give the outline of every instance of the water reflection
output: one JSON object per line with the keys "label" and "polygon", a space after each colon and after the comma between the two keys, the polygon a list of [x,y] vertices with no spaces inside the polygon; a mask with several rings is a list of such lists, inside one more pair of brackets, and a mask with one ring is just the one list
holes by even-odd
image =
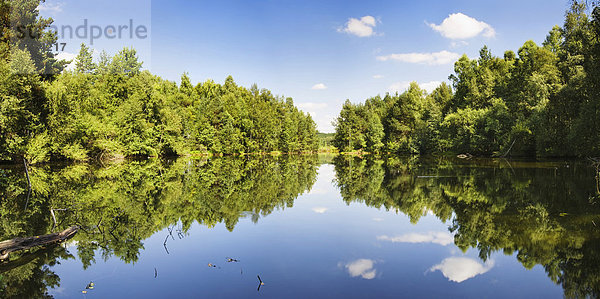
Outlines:
{"label": "water reflection", "polygon": [[[257,222],[276,211],[286,210],[263,238],[271,243],[250,245],[259,249],[253,259],[241,255],[239,268],[220,260],[229,254],[242,255],[244,250],[224,253],[223,248],[231,251],[232,235],[214,234],[206,242],[221,241],[222,247],[213,249],[224,256],[200,262],[202,270],[230,282],[234,275],[236,280],[250,269],[259,269],[269,282],[260,295],[272,297],[311,295],[309,290],[293,286],[307,284],[324,292],[329,288],[358,288],[361,284],[348,285],[331,273],[344,274],[342,279],[373,283],[405,277],[406,281],[419,280],[409,270],[434,272],[422,279],[438,278],[451,285],[484,277],[501,268],[492,255],[498,252],[514,256],[524,270],[542,266],[549,280],[561,286],[566,297],[600,297],[600,215],[600,203],[597,196],[594,170],[582,162],[552,162],[540,163],[493,160],[464,161],[439,158],[363,158],[340,156],[334,159],[336,192],[332,190],[330,177],[316,182],[318,165],[329,162],[313,156],[282,156],[278,157],[234,157],[193,160],[128,162],[105,165],[48,165],[35,168],[30,172],[33,192],[27,203],[28,186],[21,169],[9,167],[0,168],[0,240],[44,234],[75,225],[83,227],[71,244],[12,255],[10,262],[0,263],[0,297],[43,297],[62,292],[61,278],[54,271],[56,265],[76,260],[84,269],[118,259],[122,265],[138,262],[143,251],[152,251],[147,242],[161,230],[159,244],[160,254],[174,256],[172,248],[187,240],[193,225],[214,229],[221,223],[228,233],[240,230],[240,221]],[[400,232],[387,215],[364,213],[374,208],[396,212],[395,218],[408,217],[414,225]],[[306,214],[291,213],[297,197],[303,194],[316,200],[305,207]],[[443,227],[421,229],[418,224],[431,216]],[[241,227],[248,243],[259,234],[250,227]],[[457,248],[465,252],[475,250],[479,258],[447,253]],[[285,275],[269,274],[270,269],[289,269]],[[256,291],[256,275],[252,273],[250,288]],[[356,213],[342,209],[346,205],[358,206]],[[223,269],[205,267],[209,263],[224,264]],[[426,265],[420,270],[413,262],[420,259]],[[444,250],[443,254],[433,253],[431,247]],[[388,245],[390,252],[375,250]],[[279,278],[287,280],[280,286],[275,282]],[[342,207],[332,204],[329,199],[342,203]],[[281,259],[270,259],[275,254],[281,255]],[[155,275],[154,265],[148,271]],[[280,293],[267,293],[279,288]],[[432,291],[429,285],[423,291]]]}
{"label": "water reflection", "polygon": [[411,233],[392,237],[385,235],[377,236],[377,240],[388,241],[394,243],[429,243],[438,244],[444,246],[454,243],[454,238],[452,234],[445,232],[429,232],[427,233]]}
{"label": "water reflection", "polygon": [[433,272],[438,270],[442,272],[443,276],[454,282],[460,283],[466,280],[485,273],[492,269],[494,266],[494,260],[488,260],[483,264],[473,259],[464,257],[450,257],[445,259],[439,264],[433,266],[429,271]]}
{"label": "water reflection", "polygon": [[377,274],[377,270],[373,268],[377,261],[369,259],[359,259],[345,264],[346,271],[347,270],[351,277],[356,277],[360,276],[364,279],[370,280],[375,278]]}
{"label": "water reflection", "polygon": [[[276,210],[292,207],[296,197],[311,188],[316,178],[316,157],[307,156],[291,158],[283,156],[275,158],[216,158],[208,160],[181,160],[173,162],[149,161],[111,164],[106,166],[97,166],[80,164],[64,166],[50,165],[31,169],[31,179],[33,194],[25,211],[24,205],[28,187],[20,168],[0,168],[0,216],[0,240],[23,236],[41,235],[73,225],[79,225],[82,229],[76,236],[71,246],[76,248],[77,256],[85,269],[96,263],[98,258],[105,261],[115,256],[126,263],[135,263],[144,247],[143,241],[158,231],[168,227],[170,235],[164,242],[168,254],[168,241],[175,234],[180,238],[185,235],[194,222],[210,227],[223,222],[229,231],[233,230],[241,217],[250,216],[254,222]],[[49,269],[59,261],[75,258],[66,248],[58,246],[32,253],[14,254],[9,262],[0,265],[0,294],[4,297],[38,298],[48,296],[48,289],[60,286],[60,278]],[[50,210],[54,211],[58,223],[53,223]]]}
{"label": "water reflection", "polygon": [[[537,265],[543,266],[549,278],[562,286],[567,297],[600,297],[600,229],[595,225],[600,218],[600,201],[595,189],[596,184],[594,171],[587,162],[551,162],[541,163],[508,161],[503,159],[466,161],[445,159],[409,158],[366,159],[344,156],[340,156],[335,159],[336,181],[345,202],[360,202],[372,207],[387,209],[406,214],[414,224],[431,212],[443,222],[450,222],[449,230],[454,234],[453,243],[465,252],[472,247],[478,250],[480,259],[485,263],[494,252],[500,251],[509,254],[516,253],[516,258],[525,268],[530,269]],[[458,282],[488,271],[492,265],[464,259],[449,258],[431,269],[440,271],[449,279]],[[382,236],[380,240],[395,241],[436,240],[433,238],[409,234],[398,238]]]}
{"label": "water reflection", "polygon": [[323,214],[327,212],[328,208],[322,207],[316,207],[312,209],[315,213],[319,214]]}

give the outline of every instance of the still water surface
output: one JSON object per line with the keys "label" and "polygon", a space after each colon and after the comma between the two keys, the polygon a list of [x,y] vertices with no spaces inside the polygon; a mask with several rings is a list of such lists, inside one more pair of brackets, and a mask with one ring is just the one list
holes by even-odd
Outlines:
{"label": "still water surface", "polygon": [[[30,170],[33,192],[27,200],[27,183],[21,168],[7,167],[0,169],[1,218],[0,234],[2,239],[47,233],[78,224],[83,229],[67,244],[14,255],[0,266],[0,297],[113,298],[149,297],[164,298],[332,298],[441,298],[555,298],[600,295],[600,207],[594,170],[586,161],[531,162],[508,160],[459,160],[436,158],[283,157],[221,158],[194,160],[127,162],[101,166],[79,165],[48,165]],[[56,228],[50,210],[55,211]]]}

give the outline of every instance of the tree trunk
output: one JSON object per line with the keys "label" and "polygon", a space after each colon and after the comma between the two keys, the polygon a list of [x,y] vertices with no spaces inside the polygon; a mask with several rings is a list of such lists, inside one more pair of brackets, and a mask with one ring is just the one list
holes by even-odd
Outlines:
{"label": "tree trunk", "polygon": [[16,251],[25,250],[40,246],[56,243],[59,243],[67,240],[71,238],[78,232],[79,228],[78,226],[73,226],[61,232],[45,235],[32,237],[22,238],[17,238],[10,240],[0,242],[0,260],[7,259],[9,254]]}

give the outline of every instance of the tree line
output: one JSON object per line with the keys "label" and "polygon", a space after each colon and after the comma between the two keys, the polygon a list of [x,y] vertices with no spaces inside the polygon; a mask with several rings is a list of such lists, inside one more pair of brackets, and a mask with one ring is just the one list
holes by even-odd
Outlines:
{"label": "tree line", "polygon": [[[318,146],[316,125],[310,116],[295,107],[292,99],[274,95],[268,90],[258,88],[255,84],[250,88],[238,86],[230,76],[221,85],[211,80],[193,86],[187,74],[182,75],[180,84],[162,79],[143,69],[135,49],[125,48],[111,57],[104,51],[95,62],[92,50],[83,44],[75,60],[75,70],[64,70],[68,62],[57,60],[51,50],[57,39],[56,34],[48,30],[53,20],[40,17],[37,9],[41,0],[24,0],[12,1],[0,0],[0,22],[3,28],[0,38],[0,161],[27,159],[33,163],[55,160],[69,160],[78,161],[121,157],[205,154],[227,154],[281,152],[291,153],[316,151]],[[39,33],[25,39],[21,39],[16,29],[22,26]]]}
{"label": "tree line", "polygon": [[502,57],[495,57],[485,45],[480,51],[478,59],[471,59],[464,54],[454,65],[454,73],[448,77],[452,85],[443,83],[429,94],[413,82],[405,92],[374,97],[356,105],[347,100],[334,123],[336,131],[334,143],[341,151],[362,151],[378,153],[401,153],[420,154],[443,153],[467,153],[490,156],[599,156],[600,151],[600,7],[594,4],[589,7],[583,2],[573,1],[562,27],[554,26],[541,46],[531,41],[525,42],[518,52],[506,51]]}

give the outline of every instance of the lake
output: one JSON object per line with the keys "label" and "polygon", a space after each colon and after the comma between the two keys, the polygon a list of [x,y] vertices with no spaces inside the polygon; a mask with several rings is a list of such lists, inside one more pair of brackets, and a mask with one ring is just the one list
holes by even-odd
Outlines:
{"label": "lake", "polygon": [[100,165],[74,164],[33,166],[29,172],[33,192],[29,193],[23,166],[0,166],[0,240],[46,234],[77,225],[82,227],[74,238],[63,244],[12,254],[10,260],[0,264],[0,297],[113,298],[149,297],[158,298],[399,298],[507,298],[600,297],[600,203],[596,170],[586,161],[532,161],[508,159],[461,159],[421,157],[282,156],[132,161]]}

